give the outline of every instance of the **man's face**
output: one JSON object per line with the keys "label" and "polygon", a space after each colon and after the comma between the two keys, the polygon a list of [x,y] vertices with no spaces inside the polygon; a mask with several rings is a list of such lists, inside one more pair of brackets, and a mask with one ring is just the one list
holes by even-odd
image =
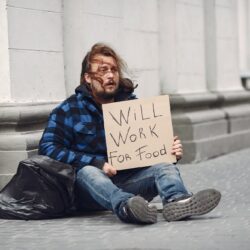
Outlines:
{"label": "man's face", "polygon": [[93,59],[91,63],[91,68],[90,72],[85,74],[85,79],[90,85],[92,92],[93,96],[98,99],[110,100],[114,98],[114,97],[117,92],[119,85],[119,74],[116,61],[115,61],[113,57],[105,56],[97,54]]}

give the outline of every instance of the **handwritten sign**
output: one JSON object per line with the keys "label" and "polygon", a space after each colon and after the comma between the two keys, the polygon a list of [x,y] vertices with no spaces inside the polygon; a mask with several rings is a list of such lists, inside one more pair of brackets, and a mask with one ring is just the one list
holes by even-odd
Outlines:
{"label": "handwritten sign", "polygon": [[171,163],[176,162],[176,157],[171,154],[171,152],[173,141],[173,132],[169,100],[169,96],[165,95],[150,98],[127,101],[117,102],[103,105],[104,122],[107,147],[108,162],[119,170],[148,166],[162,162]]}

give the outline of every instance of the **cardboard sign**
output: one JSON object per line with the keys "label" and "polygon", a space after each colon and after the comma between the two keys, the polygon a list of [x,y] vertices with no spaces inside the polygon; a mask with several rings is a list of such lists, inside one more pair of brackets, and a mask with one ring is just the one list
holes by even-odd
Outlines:
{"label": "cardboard sign", "polygon": [[164,162],[169,163],[176,162],[176,157],[171,154],[171,151],[173,143],[173,132],[169,100],[169,96],[166,95],[150,98],[118,102],[103,105],[104,122],[107,147],[108,162],[118,170],[149,166],[155,164]]}

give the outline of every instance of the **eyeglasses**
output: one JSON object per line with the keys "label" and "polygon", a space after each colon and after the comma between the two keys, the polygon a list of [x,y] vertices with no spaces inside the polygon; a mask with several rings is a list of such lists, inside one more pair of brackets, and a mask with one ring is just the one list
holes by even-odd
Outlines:
{"label": "eyeglasses", "polygon": [[94,74],[99,74],[101,76],[105,76],[109,73],[111,73],[115,75],[116,75],[120,72],[118,72],[118,68],[114,66],[113,67],[103,66],[99,66],[96,72],[88,72]]}

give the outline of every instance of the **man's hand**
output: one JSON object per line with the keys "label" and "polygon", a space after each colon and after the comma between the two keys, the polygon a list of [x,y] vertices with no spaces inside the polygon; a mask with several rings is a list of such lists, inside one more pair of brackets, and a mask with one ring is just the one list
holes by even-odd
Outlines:
{"label": "man's hand", "polygon": [[110,164],[106,162],[103,167],[102,169],[107,176],[111,177],[117,174],[117,172],[116,168],[111,165]]}
{"label": "man's hand", "polygon": [[173,144],[171,153],[176,156],[176,159],[179,160],[182,158],[183,154],[183,147],[181,141],[178,137],[179,136],[175,136],[174,138],[174,142]]}

